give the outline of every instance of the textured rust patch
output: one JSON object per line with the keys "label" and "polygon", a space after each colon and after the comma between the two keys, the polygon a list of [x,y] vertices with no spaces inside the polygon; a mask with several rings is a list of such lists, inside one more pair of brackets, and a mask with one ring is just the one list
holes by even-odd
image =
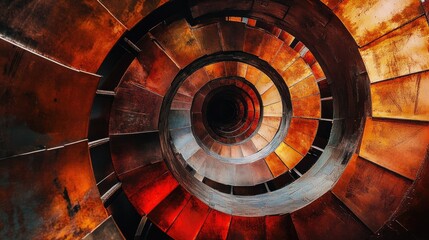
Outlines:
{"label": "textured rust patch", "polygon": [[207,239],[226,239],[228,233],[231,220],[232,216],[215,210],[211,209],[211,210],[206,219],[196,239],[206,240]]}
{"label": "textured rust patch", "polygon": [[313,95],[315,96],[311,96],[295,100],[292,101],[293,111],[293,116],[296,117],[301,117],[320,118],[321,116],[321,103],[320,96],[318,95]]}
{"label": "textured rust patch", "polygon": [[273,152],[265,158],[265,160],[273,176],[276,177],[284,173],[289,170],[277,155],[277,154]]}
{"label": "textured rust patch", "polygon": [[296,61],[281,74],[288,87],[292,87],[293,85],[306,78],[310,76],[312,73],[311,69],[302,58],[298,58]]}
{"label": "textured rust patch", "polygon": [[292,147],[303,155],[307,154],[308,150],[309,150],[313,142],[317,132],[318,126],[318,121],[316,120],[297,118],[292,118],[288,132],[288,133],[284,140],[285,143]]}
{"label": "textured rust patch", "polygon": [[319,94],[319,90],[315,77],[312,75],[299,82],[290,88],[291,99],[297,99],[313,95],[317,95]]}
{"label": "textured rust patch", "polygon": [[303,157],[300,153],[293,149],[289,146],[283,142],[282,142],[275,151],[275,152],[287,167],[290,169],[294,168],[302,159]]}

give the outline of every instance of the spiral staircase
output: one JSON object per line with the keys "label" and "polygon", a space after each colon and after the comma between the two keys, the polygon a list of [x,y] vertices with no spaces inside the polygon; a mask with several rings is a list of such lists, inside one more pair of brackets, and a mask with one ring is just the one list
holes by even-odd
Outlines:
{"label": "spiral staircase", "polygon": [[64,2],[34,0],[0,2],[0,62],[3,69],[0,81],[0,239],[353,239],[427,239],[429,219],[429,73],[429,4],[423,0],[384,1],[332,0],[160,0],[85,0]]}

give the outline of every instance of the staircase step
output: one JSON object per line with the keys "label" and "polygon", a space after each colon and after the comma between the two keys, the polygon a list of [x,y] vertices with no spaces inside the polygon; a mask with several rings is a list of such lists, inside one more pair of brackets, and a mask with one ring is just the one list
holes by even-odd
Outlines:
{"label": "staircase step", "polygon": [[[264,116],[273,117],[282,117],[283,113],[283,106],[281,102],[278,102],[264,107]],[[294,104],[293,106],[295,106]],[[293,109],[295,109],[294,107]]]}
{"label": "staircase step", "polygon": [[170,133],[171,138],[176,149],[181,149],[189,143],[194,138],[192,132],[191,127],[184,127],[186,128],[182,128],[171,130]]}
{"label": "staircase step", "polygon": [[278,128],[274,128],[264,124],[261,124],[259,130],[258,129],[258,134],[259,134],[265,139],[269,142],[271,142],[276,134],[278,130]]}
{"label": "staircase step", "polygon": [[317,132],[318,126],[318,120],[307,119],[299,118],[292,118],[290,124],[287,136],[285,138],[284,142],[290,146],[303,155],[307,153],[311,146],[315,138]]}
{"label": "staircase step", "polygon": [[321,118],[321,102],[320,97],[321,96],[318,95],[314,96],[309,96],[304,98],[293,100],[292,99],[293,111],[293,116],[298,117],[317,118]]}
{"label": "staircase step", "polygon": [[119,176],[122,182],[122,188],[127,195],[130,196],[134,195],[140,189],[148,185],[153,183],[153,181],[166,173],[168,169],[164,162],[160,162],[148,165],[136,169]]}
{"label": "staircase step", "polygon": [[204,68],[207,74],[209,79],[212,80],[226,76],[226,72],[225,63],[223,62],[218,62],[216,63],[215,63],[204,66]]}
{"label": "staircase step", "polygon": [[303,156],[295,150],[283,142],[282,142],[275,151],[275,152],[283,162],[289,169],[292,169],[302,160]]}
{"label": "staircase step", "polygon": [[170,228],[166,233],[173,238],[178,240],[182,240],[195,239],[205,221],[210,209],[208,206],[196,198],[192,196],[184,208],[180,213]]}
{"label": "staircase step", "polygon": [[188,127],[192,125],[191,124],[190,111],[184,110],[171,110],[169,113],[168,119],[168,124],[169,130],[180,128]]}
{"label": "staircase step", "polygon": [[222,51],[221,38],[220,40],[218,24],[216,23],[212,23],[214,24],[210,24],[201,26],[193,27],[192,30],[193,34],[200,44],[203,53],[208,55],[213,53]]}
{"label": "staircase step", "polygon": [[261,95],[263,106],[267,106],[271,104],[276,103],[281,101],[281,97],[278,90],[276,86],[273,85],[266,91]]}
{"label": "staircase step", "polygon": [[265,32],[261,29],[252,27],[245,26],[245,38],[243,51],[257,56],[260,54],[261,48],[261,43],[263,39],[264,33]]}
{"label": "staircase step", "polygon": [[265,239],[265,222],[264,217],[250,217],[232,216],[230,227],[227,239],[236,240],[234,239],[251,240],[260,240]]}
{"label": "staircase step", "polygon": [[148,214],[149,219],[159,227],[162,231],[166,232],[186,205],[191,197],[189,193],[180,186],[173,191],[161,202]]}
{"label": "staircase step", "polygon": [[200,240],[211,239],[226,239],[227,237],[232,217],[228,214],[212,209],[211,209],[196,239],[202,239]]}
{"label": "staircase step", "polygon": [[267,62],[270,62],[278,52],[281,47],[282,47],[283,43],[283,41],[279,39],[275,36],[274,35],[269,33],[265,33],[263,37],[263,41],[261,43],[261,49],[264,49],[260,52],[259,57]]}
{"label": "staircase step", "polygon": [[259,94],[262,95],[269,89],[274,85],[274,84],[270,78],[264,73],[261,73],[259,79],[255,85],[256,88]]}
{"label": "staircase step", "polygon": [[247,68],[246,77],[245,77],[247,81],[248,81],[252,84],[255,85],[258,81],[262,72],[257,68],[253,66],[249,65]]}
{"label": "staircase step", "polygon": [[[280,49],[277,54],[271,61],[271,66],[275,69],[276,69],[278,73],[282,73],[292,64],[300,57],[298,53],[295,51],[289,46],[285,44],[280,48]],[[283,76],[286,77],[288,76]]]}
{"label": "staircase step", "polygon": [[265,160],[268,166],[274,177],[276,177],[284,173],[289,170],[286,166],[281,160],[275,152],[273,152],[265,158]]}
{"label": "staircase step", "polygon": [[251,140],[256,148],[257,151],[259,151],[269,144],[269,142],[262,136],[258,133],[256,133],[251,139]]}
{"label": "staircase step", "polygon": [[[295,229],[294,224],[289,214],[284,214],[286,215],[265,216],[266,232],[266,239],[269,240],[287,239],[288,240],[298,240],[298,236]],[[309,227],[306,230],[308,233],[310,229],[316,228],[317,224]],[[319,236],[332,236],[328,233],[325,235],[319,235],[313,239],[321,238]]]}
{"label": "staircase step", "polygon": [[220,22],[219,24],[219,28],[220,32],[223,51],[243,51],[244,39],[245,28],[245,24],[236,22]]}
{"label": "staircase step", "polygon": [[314,75],[310,75],[310,76],[306,78],[294,85],[289,89],[291,95],[291,99],[297,99],[313,95],[318,95],[319,93],[319,89],[315,79]]}

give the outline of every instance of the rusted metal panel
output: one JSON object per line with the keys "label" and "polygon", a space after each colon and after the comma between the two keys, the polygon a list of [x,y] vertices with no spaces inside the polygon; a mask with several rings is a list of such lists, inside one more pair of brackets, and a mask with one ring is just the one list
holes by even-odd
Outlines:
{"label": "rusted metal panel", "polygon": [[317,62],[312,65],[311,64],[311,69],[315,78],[317,79],[315,80],[325,79],[326,77],[319,63]]}
{"label": "rusted metal panel", "polygon": [[115,221],[112,216],[109,216],[108,218],[103,221],[100,225],[89,234],[85,236],[82,240],[96,240],[100,239],[109,240],[125,240],[125,238],[122,234],[121,231],[116,224]]}
{"label": "rusted metal panel", "polygon": [[207,25],[202,26],[198,26],[193,28],[192,29],[193,34],[200,44],[201,48],[204,53],[208,55],[213,53],[222,51],[222,47],[220,38],[219,33],[218,25],[219,24],[216,23]]}
{"label": "rusted metal panel", "polygon": [[291,65],[281,74],[288,87],[292,87],[293,85],[306,78],[310,76],[312,73],[311,69],[302,58],[299,58]]}
{"label": "rusted metal panel", "polygon": [[359,46],[362,46],[405,24],[414,19],[422,14],[422,10],[419,1],[410,0],[394,1],[396,0],[382,1],[372,1],[368,0],[364,1],[358,0],[343,0],[333,12],[340,18],[354,38]]}
{"label": "rusted metal panel", "polygon": [[234,240],[234,239],[251,240],[256,240],[265,239],[265,224],[264,217],[250,217],[232,216],[230,227],[227,239]]}
{"label": "rusted metal panel", "polygon": [[283,142],[282,142],[275,151],[275,152],[287,167],[290,169],[294,168],[299,162],[303,157],[300,153],[293,149],[289,146]]}
{"label": "rusted metal panel", "polygon": [[245,24],[241,23],[233,22],[220,22],[219,25],[223,49],[225,51],[243,51],[244,39],[245,28]]}
{"label": "rusted metal panel", "polygon": [[185,207],[174,222],[170,229],[167,232],[167,234],[175,239],[180,240],[195,239],[204,223],[209,212],[209,207],[205,204],[196,198],[192,197],[188,202]]}
{"label": "rusted metal panel", "polygon": [[219,63],[215,63],[205,66],[204,69],[205,69],[210,80],[216,79],[219,78],[226,76],[226,72],[225,63],[223,62],[217,62]]}
{"label": "rusted metal panel", "polygon": [[356,239],[354,240],[366,239],[371,235],[371,231],[351,212],[330,192],[328,192],[309,205],[291,214],[292,218],[298,237],[303,240],[310,239]]}
{"label": "rusted metal panel", "polygon": [[310,75],[310,76],[299,82],[290,88],[290,91],[291,99],[296,99],[308,96],[314,95],[318,95],[319,93],[319,88],[313,75]]}
{"label": "rusted metal panel", "polygon": [[153,131],[158,129],[159,116],[163,98],[160,96],[154,93],[136,86],[127,84],[127,87],[122,84],[120,89],[119,87],[112,106],[112,111],[110,115],[110,123],[109,130],[110,134],[114,134],[133,133],[147,131]]}
{"label": "rusted metal panel", "polygon": [[421,165],[429,145],[429,123],[406,122],[391,120],[372,119],[368,118],[366,122],[359,154],[364,158],[397,173],[410,179],[415,179],[418,171]]}
{"label": "rusted metal panel", "polygon": [[287,136],[284,140],[285,143],[292,147],[303,155],[307,154],[307,153],[311,146],[313,142],[317,132],[318,126],[318,121],[316,120],[297,118],[292,118],[288,132]]}
{"label": "rusted metal panel", "polygon": [[266,216],[265,218],[266,230],[266,239],[269,240],[280,240],[278,239],[287,240],[298,240],[298,237],[293,223],[290,214],[285,214],[287,215],[280,215]]}
{"label": "rusted metal panel", "polygon": [[109,51],[125,30],[97,1],[87,0],[83,0],[76,2],[41,1],[37,0],[31,0],[24,3],[15,2],[1,3],[0,8],[2,12],[0,15],[1,35],[25,47],[47,56],[60,62],[67,65],[90,72],[96,72],[101,63],[104,59]]}
{"label": "rusted metal panel", "polygon": [[206,240],[207,239],[220,239],[218,240],[226,239],[230,225],[231,219],[231,215],[217,211],[213,209],[209,212],[209,213],[196,239]]}
{"label": "rusted metal panel", "polygon": [[404,195],[411,184],[409,180],[393,173],[359,157],[355,154],[348,164],[343,174],[333,189],[333,193],[361,220],[375,233],[389,218],[394,212],[399,205]]}
{"label": "rusted metal panel", "polygon": [[360,49],[361,54],[365,64],[371,82],[377,82],[383,80],[401,76],[429,69],[429,26],[426,18],[423,16],[388,34],[366,46]]}
{"label": "rusted metal panel", "polygon": [[276,177],[280,175],[289,170],[281,160],[276,153],[273,152],[265,158],[265,160],[273,176]]}
{"label": "rusted metal panel", "polygon": [[191,197],[189,193],[181,187],[179,186],[169,195],[155,208],[148,214],[148,218],[162,230],[162,231],[166,232],[186,205]]}
{"label": "rusted metal panel", "polygon": [[168,54],[176,64],[182,68],[186,67],[190,63],[203,55],[202,51],[197,40],[193,34],[191,29],[186,20],[182,19],[169,24],[165,23],[166,22],[162,23],[155,28],[150,31],[162,47],[164,51]]}
{"label": "rusted metal panel", "polygon": [[262,59],[268,62],[270,62],[276,55],[283,44],[283,41],[282,41],[275,36],[267,33],[265,33],[263,37],[263,39],[261,43],[261,50],[259,56]]}
{"label": "rusted metal panel", "polygon": [[110,144],[112,160],[113,165],[117,174],[120,175],[123,173],[148,164],[160,161],[162,161],[162,156],[158,132],[150,132],[146,133],[135,134],[119,135],[114,135],[110,136]]}
{"label": "rusted metal panel", "polygon": [[245,30],[245,37],[243,51],[257,56],[260,54],[261,50],[261,43],[263,39],[264,35],[264,31],[260,29],[251,27],[246,27]]}
{"label": "rusted metal panel", "polygon": [[295,38],[294,36],[283,30],[280,34],[279,37],[279,39],[283,41],[285,45],[290,46],[290,45],[293,41]]}
{"label": "rusted metal panel", "polygon": [[[139,45],[142,51],[137,57],[139,64],[132,68],[133,63],[127,71],[131,71],[135,70],[135,73],[131,72],[129,74],[133,76],[130,78],[144,87],[163,96],[165,95],[173,80],[179,70],[175,63],[166,55],[164,51],[159,48],[150,38],[147,34],[140,40]],[[127,77],[131,77],[125,73],[123,80]],[[135,68],[142,68],[138,69]]]}
{"label": "rusted metal panel", "polygon": [[1,211],[0,220],[1,224],[0,239],[65,239],[71,236],[75,238],[82,238],[101,223],[107,216],[99,195],[90,162],[87,142],[81,142],[56,149],[7,159],[0,161],[0,174],[2,178],[0,186],[0,201]]}
{"label": "rusted metal panel", "polygon": [[424,72],[403,77],[388,81],[379,82],[371,85],[372,112],[374,117],[396,118],[400,119],[429,120],[429,93],[429,72]]}
{"label": "rusted metal panel", "polygon": [[0,75],[0,119],[0,158],[6,157],[18,154],[57,146],[87,138],[88,120],[90,115],[92,103],[99,79],[98,77],[69,69],[31,53],[4,41],[0,39],[0,65],[3,69]]}
{"label": "rusted metal panel", "polygon": [[227,62],[229,61],[225,62],[226,74],[226,76],[237,76],[238,64],[237,62],[231,62],[233,61],[229,62]]}
{"label": "rusted metal panel", "polygon": [[124,191],[127,196],[131,196],[138,192],[138,190],[150,184],[152,184],[152,180],[158,178],[163,175],[168,171],[167,167],[164,162],[157,162],[134,169],[118,176],[122,183],[122,187]]}
{"label": "rusted metal panel", "polygon": [[342,2],[344,0],[319,0],[322,2],[328,7],[332,10],[334,10],[338,4]]}
{"label": "rusted metal panel", "polygon": [[285,16],[289,8],[287,5],[274,1],[259,0],[255,0],[252,6],[252,11],[259,13],[265,14],[276,18],[279,19],[283,19]]}
{"label": "rusted metal panel", "polygon": [[259,78],[262,73],[259,69],[253,66],[249,65],[247,68],[246,75],[245,79],[254,85],[255,85]]}
{"label": "rusted metal panel", "polygon": [[158,178],[154,179],[147,179],[153,183],[145,186],[146,187],[141,188],[133,195],[128,197],[140,215],[145,215],[149,213],[163,200],[178,186],[178,182],[176,180],[171,174],[172,173],[167,172]]}
{"label": "rusted metal panel", "polygon": [[127,0],[123,1],[107,0],[99,0],[115,17],[129,29],[133,27],[141,20],[154,10],[159,7],[165,3],[169,0]]}
{"label": "rusted metal panel", "polygon": [[318,95],[313,95],[315,96],[311,96],[295,100],[292,100],[293,112],[293,116],[297,117],[301,117],[320,118],[321,116],[321,103],[320,96]]}
{"label": "rusted metal panel", "polygon": [[273,68],[277,70],[277,72],[281,74],[282,73],[292,64],[299,58],[299,54],[295,51],[289,46],[285,44],[283,44],[283,45],[280,49],[275,57],[271,60],[271,64]]}

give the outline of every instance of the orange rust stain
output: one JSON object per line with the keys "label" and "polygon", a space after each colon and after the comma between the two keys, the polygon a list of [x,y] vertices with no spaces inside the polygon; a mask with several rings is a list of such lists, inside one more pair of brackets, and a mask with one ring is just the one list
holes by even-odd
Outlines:
{"label": "orange rust stain", "polygon": [[318,95],[313,95],[315,96],[311,96],[295,100],[292,100],[293,112],[293,116],[297,117],[301,117],[320,118],[321,116],[321,103],[320,96]]}
{"label": "orange rust stain", "polygon": [[265,160],[270,170],[274,177],[276,177],[284,173],[289,170],[281,160],[276,153],[273,152],[265,158]]}
{"label": "orange rust stain", "polygon": [[364,158],[410,179],[415,179],[418,171],[424,159],[429,143],[429,123],[408,122],[389,120],[374,119],[368,118],[366,122],[361,146],[359,154]]}
{"label": "orange rust stain", "polygon": [[285,44],[283,44],[283,45],[280,49],[276,55],[271,61],[271,66],[275,69],[276,69],[279,74],[283,73],[287,68],[299,58],[299,54],[295,51],[289,46]]}
{"label": "orange rust stain", "polygon": [[285,143],[292,147],[303,155],[307,153],[311,146],[313,142],[317,132],[318,126],[318,120],[314,120],[297,118],[292,118],[288,132],[288,133],[284,140]]}
{"label": "orange rust stain", "polygon": [[388,34],[366,46],[359,50],[366,67],[371,82],[377,82],[383,80],[397,77],[429,69],[429,26],[426,18],[423,16]]}
{"label": "orange rust stain", "polygon": [[259,57],[264,60],[268,62],[270,62],[274,57],[282,46],[283,45],[283,41],[282,41],[275,36],[267,33],[263,34],[263,39],[261,43],[261,50],[259,54]]}
{"label": "orange rust stain", "polygon": [[293,85],[306,78],[310,76],[312,73],[311,69],[305,62],[302,58],[298,58],[296,61],[281,74],[288,87],[292,87]]}
{"label": "orange rust stain", "polygon": [[297,99],[308,96],[313,95],[318,95],[319,93],[319,89],[314,76],[310,74],[310,76],[303,80],[299,82],[290,88],[291,99]]}
{"label": "orange rust stain", "polygon": [[312,65],[311,64],[311,69],[315,78],[316,78],[316,80],[322,79],[326,78],[324,73],[319,63],[317,62]]}
{"label": "orange rust stain", "polygon": [[419,1],[413,0],[404,0],[398,1],[392,0],[388,1],[356,0],[343,0],[334,11],[336,15],[340,18],[354,38],[359,46],[363,46],[374,40],[414,19],[423,14],[423,12]]}
{"label": "orange rust stain", "polygon": [[391,80],[377,83],[371,85],[372,112],[374,117],[381,117],[402,119],[425,120],[429,120],[429,94],[429,72],[425,72],[423,73],[419,73]]}

